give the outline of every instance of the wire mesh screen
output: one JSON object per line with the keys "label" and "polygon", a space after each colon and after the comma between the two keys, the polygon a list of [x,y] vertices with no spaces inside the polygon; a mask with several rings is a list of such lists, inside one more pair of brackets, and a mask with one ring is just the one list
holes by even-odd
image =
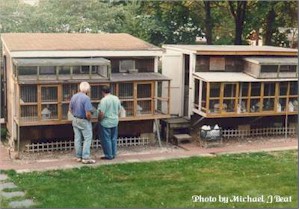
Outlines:
{"label": "wire mesh screen", "polygon": [[131,99],[133,98],[133,94],[134,88],[132,87],[134,87],[133,83],[120,83],[119,86],[119,98],[122,99]]}
{"label": "wire mesh screen", "polygon": [[19,67],[18,68],[18,74],[21,75],[37,75],[37,67],[35,66],[21,66]]}
{"label": "wire mesh screen", "polygon": [[91,100],[99,100],[103,97],[102,95],[102,91],[101,91],[103,86],[102,85],[99,85],[95,86],[91,86]]}
{"label": "wire mesh screen", "polygon": [[137,87],[137,98],[150,98],[152,94],[151,93],[151,89],[152,85],[150,84],[138,84]]}
{"label": "wire mesh screen", "polygon": [[67,104],[62,104],[62,119],[66,120],[67,118],[68,120],[68,113],[69,107],[69,103],[65,103]]}
{"label": "wire mesh screen", "polygon": [[136,111],[136,115],[139,116],[137,115],[148,114],[152,114],[151,107],[152,101],[150,100],[146,100],[144,101],[138,101]]}
{"label": "wire mesh screen", "polygon": [[110,85],[111,89],[111,93],[115,95],[117,95],[116,86],[116,84],[112,84]]}
{"label": "wire mesh screen", "polygon": [[58,105],[56,104],[44,104],[43,103],[41,112],[42,120],[54,119],[57,119],[58,117]]}
{"label": "wire mesh screen", "polygon": [[129,117],[134,115],[133,108],[133,101],[123,101],[121,103],[123,112],[123,114],[124,112],[123,117]]}
{"label": "wire mesh screen", "polygon": [[59,76],[60,75],[70,75],[71,72],[70,67],[71,66],[62,66],[58,67]]}
{"label": "wire mesh screen", "polygon": [[73,78],[76,79],[89,79],[89,66],[73,66]]}
{"label": "wire mesh screen", "polygon": [[78,85],[76,84],[64,84],[63,87],[63,101],[69,101],[74,94],[76,94],[76,93],[78,90]]}
{"label": "wire mesh screen", "polygon": [[165,99],[157,99],[156,102],[155,112],[159,114],[168,114],[168,101]]}
{"label": "wire mesh screen", "polygon": [[35,85],[23,85],[21,86],[20,87],[20,101],[22,105],[22,103],[31,102],[37,102],[37,86]]}
{"label": "wire mesh screen", "polygon": [[41,96],[42,102],[57,102],[58,96],[58,94],[57,87],[42,87],[41,90]]}
{"label": "wire mesh screen", "polygon": [[156,95],[157,99],[155,102],[155,111],[161,114],[168,114],[168,108],[169,104],[168,106],[169,90],[169,82],[167,81],[158,81],[156,84]]}
{"label": "wire mesh screen", "polygon": [[21,106],[21,119],[25,121],[33,121],[38,120],[38,112],[37,105],[28,105],[24,106]]}
{"label": "wire mesh screen", "polygon": [[54,66],[40,66],[39,73],[41,75],[56,75],[56,67]]}
{"label": "wire mesh screen", "polygon": [[92,118],[98,118],[98,114],[97,110],[99,102],[94,102],[92,103],[93,109],[91,113],[92,115]]}

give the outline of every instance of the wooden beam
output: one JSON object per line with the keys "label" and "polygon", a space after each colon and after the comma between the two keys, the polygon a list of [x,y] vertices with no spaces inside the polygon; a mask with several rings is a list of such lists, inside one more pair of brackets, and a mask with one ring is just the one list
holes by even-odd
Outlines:
{"label": "wooden beam", "polygon": [[261,82],[260,87],[261,85],[260,96],[260,101],[259,112],[262,112],[263,110],[263,103],[264,89],[264,82]]}
{"label": "wooden beam", "polygon": [[219,98],[220,96],[219,101],[219,113],[223,114],[221,113],[223,113],[223,109],[224,97],[224,93],[225,83],[222,82],[220,85],[220,93]]}
{"label": "wooden beam", "polygon": [[209,105],[210,91],[210,84],[211,83],[207,82],[207,91],[206,89],[207,93],[206,96],[207,94],[206,103],[206,113],[209,113]]}
{"label": "wooden beam", "polygon": [[150,83],[151,87],[151,113],[154,114],[155,109],[155,105],[154,107],[155,103],[154,104],[155,96],[155,83],[153,82]]}
{"label": "wooden beam", "polygon": [[248,97],[247,101],[247,105],[245,106],[247,106],[247,110],[246,111],[250,113],[250,106],[251,102],[250,104],[251,100],[251,92],[252,84],[250,81],[248,84],[248,94],[247,99]]}
{"label": "wooden beam", "polygon": [[235,99],[235,103],[234,112],[238,113],[237,112],[238,103],[239,93],[239,83],[237,83],[239,82],[235,83],[236,87]]}
{"label": "wooden beam", "polygon": [[171,83],[170,79],[168,82],[168,103],[167,101],[168,105],[168,113],[166,114],[170,114],[170,107],[171,109],[170,105],[171,97],[171,92],[170,94],[171,90],[170,91],[171,87],[170,85]]}
{"label": "wooden beam", "polygon": [[58,85],[57,88],[58,93],[57,95],[58,99],[57,97],[58,114],[58,119],[61,120],[62,120],[62,104],[63,94],[62,85]]}
{"label": "wooden beam", "polygon": [[39,120],[41,121],[42,117],[41,118],[41,113],[42,109],[40,108],[42,108],[41,103],[42,103],[41,96],[41,86],[43,85],[37,85],[37,105],[38,119]]}

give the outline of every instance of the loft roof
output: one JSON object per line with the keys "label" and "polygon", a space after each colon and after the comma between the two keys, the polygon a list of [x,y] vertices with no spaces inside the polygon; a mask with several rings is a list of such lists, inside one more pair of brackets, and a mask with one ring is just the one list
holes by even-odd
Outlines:
{"label": "loft roof", "polygon": [[95,50],[102,51],[109,51],[116,50],[123,51],[140,50],[144,51],[153,50],[159,51],[162,49],[155,46],[131,35],[124,33],[90,34],[92,33],[5,33],[1,35],[2,41],[8,50],[12,52],[15,51],[91,51]]}
{"label": "loft roof", "polygon": [[243,59],[246,61],[257,64],[264,65],[298,65],[298,58],[296,57],[244,57]]}
{"label": "loft roof", "polygon": [[270,55],[276,55],[297,56],[298,54],[298,50],[296,49],[287,48],[270,46],[259,46],[239,45],[162,45],[163,48],[177,51],[187,53],[194,53],[198,55],[246,55],[244,56],[251,55],[259,55],[263,56]]}
{"label": "loft roof", "polygon": [[102,58],[63,58],[65,59],[60,58],[54,59],[49,58],[45,58],[31,59],[25,58],[23,59],[13,59],[14,64],[18,66],[62,66],[89,65],[110,65],[110,61],[106,59]]}
{"label": "loft roof", "polygon": [[219,73],[213,72],[197,72],[193,73],[194,76],[204,81],[209,82],[257,82],[270,81],[268,82],[277,81],[295,81],[298,79],[296,78],[279,78],[261,79],[255,78],[245,73],[241,72],[217,72]]}
{"label": "loft roof", "polygon": [[154,81],[152,80],[159,81],[168,81],[171,79],[159,73],[151,72],[147,72],[149,73],[112,73],[111,76],[110,80],[113,82],[119,82],[136,81]]}

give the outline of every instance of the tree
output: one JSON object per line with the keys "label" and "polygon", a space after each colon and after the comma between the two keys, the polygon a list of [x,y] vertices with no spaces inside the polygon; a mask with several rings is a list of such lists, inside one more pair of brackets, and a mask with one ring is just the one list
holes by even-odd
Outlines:
{"label": "tree", "polygon": [[[286,2],[278,1],[269,2],[265,1],[252,1],[248,6],[246,21],[244,35],[248,34],[253,30],[263,36],[265,45],[284,46],[288,44],[287,36],[289,32],[294,32],[293,35],[298,32],[298,3],[295,1],[284,1]],[[292,44],[293,46],[293,39]]]}
{"label": "tree", "polygon": [[244,23],[246,15],[247,1],[228,1],[228,3],[230,10],[231,14],[233,17],[235,21],[235,37],[234,44],[237,45],[241,45],[242,43],[242,37],[244,25]]}
{"label": "tree", "polygon": [[211,2],[209,1],[204,1],[205,9],[205,31],[207,43],[209,45],[213,44],[212,43],[212,32],[213,24],[211,14]]}
{"label": "tree", "polygon": [[148,15],[154,19],[160,30],[154,31],[154,33],[150,32],[151,36],[150,42],[157,44],[157,45],[165,43],[172,44],[190,44],[195,42],[197,36],[202,36],[202,30],[197,19],[192,12],[187,1],[161,1],[163,2],[155,1],[143,1],[141,5],[142,5],[142,12]]}

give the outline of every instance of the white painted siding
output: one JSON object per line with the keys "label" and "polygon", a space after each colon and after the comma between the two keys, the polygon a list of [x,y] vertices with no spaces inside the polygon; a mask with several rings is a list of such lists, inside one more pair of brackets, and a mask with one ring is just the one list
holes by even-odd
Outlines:
{"label": "white painted siding", "polygon": [[182,116],[183,104],[183,100],[181,100],[185,97],[182,95],[183,91],[182,77],[183,73],[182,54],[169,51],[166,51],[168,52],[164,54],[162,58],[162,74],[170,78],[171,78],[170,91],[170,114],[173,115],[177,115]]}

